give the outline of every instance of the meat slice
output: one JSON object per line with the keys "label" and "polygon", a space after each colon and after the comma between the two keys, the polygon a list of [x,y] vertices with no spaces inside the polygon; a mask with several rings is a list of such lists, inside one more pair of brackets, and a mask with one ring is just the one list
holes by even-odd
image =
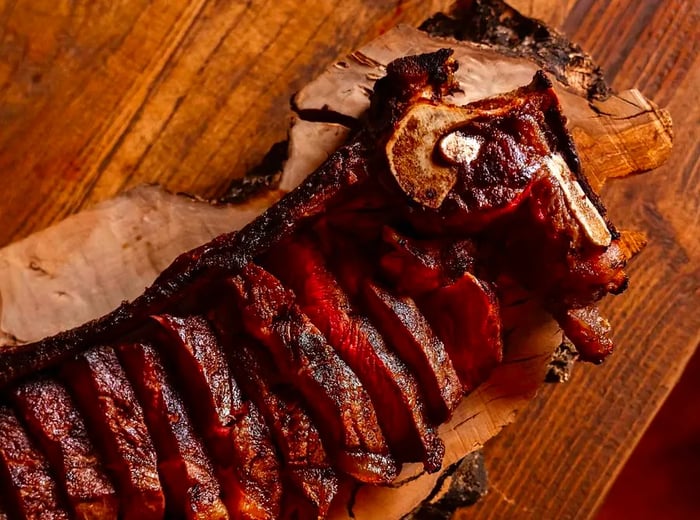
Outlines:
{"label": "meat slice", "polygon": [[363,295],[368,311],[381,331],[402,358],[411,368],[416,376],[425,395],[431,419],[438,424],[448,419],[462,397],[462,387],[452,361],[448,355],[444,344],[435,334],[412,298],[394,296],[389,291],[370,280],[366,280],[363,286]]}
{"label": "meat slice", "polygon": [[394,456],[401,462],[423,461],[427,471],[437,471],[440,467],[445,447],[433,428],[427,423],[425,407],[416,380],[404,363],[388,347],[375,327],[353,307],[347,294],[341,287],[335,276],[330,272],[320,251],[311,240],[295,237],[294,241],[288,241],[274,249],[268,257],[266,265],[289,287],[296,293],[300,307],[325,336],[333,348],[357,375],[368,392],[377,411],[380,424]]}
{"label": "meat slice", "polygon": [[62,375],[84,417],[106,465],[112,472],[113,479],[122,499],[122,517],[127,518],[137,518],[145,520],[164,518],[165,502],[158,473],[156,453],[145,423],[142,409],[113,348],[101,345],[81,354],[63,368]]}
{"label": "meat slice", "polygon": [[222,520],[230,518],[220,497],[220,486],[214,474],[214,470],[201,441],[195,432],[181,398],[173,388],[158,354],[152,345],[141,342],[132,342],[119,345],[117,351],[144,410],[145,419],[157,449],[159,461],[158,465],[166,493],[168,510],[189,520]]}
{"label": "meat slice", "polygon": [[599,362],[612,352],[613,346],[611,336],[611,328],[609,322],[600,314],[596,305],[591,305],[578,309],[569,309],[565,311],[555,311],[554,316],[566,335],[576,347],[582,357]]}
{"label": "meat slice", "polygon": [[212,455],[212,461],[221,484],[225,502],[233,517],[248,519],[273,519],[279,516],[282,491],[279,463],[266,424],[257,408],[252,402],[244,400],[237,382],[233,376],[222,347],[206,319],[200,316],[178,317],[167,315],[155,316],[164,333],[160,347],[173,361],[180,380],[184,382],[183,393],[193,417]]}
{"label": "meat slice", "polygon": [[42,378],[22,384],[14,392],[13,398],[29,430],[51,465],[67,496],[69,504],[76,518],[81,519],[103,519],[116,518],[119,510],[119,501],[113,485],[100,461],[95,447],[90,439],[83,419],[64,385],[53,379]]}
{"label": "meat slice", "polygon": [[452,237],[428,240],[420,240],[403,235],[386,225],[382,231],[382,241],[387,251],[383,252],[379,261],[383,276],[390,281],[392,289],[401,295],[414,297],[449,284],[466,272],[474,272],[476,245],[470,240],[457,240]]}
{"label": "meat slice", "polygon": [[0,406],[0,481],[3,485],[3,493],[7,502],[8,511],[14,512],[14,516],[30,520],[66,520],[70,517],[62,501],[57,484],[50,472],[48,462],[33,444],[24,428],[20,423],[12,410],[6,406]]}
{"label": "meat slice", "polygon": [[487,379],[493,369],[503,360],[503,345],[501,331],[501,319],[498,302],[495,294],[487,284],[470,273],[465,273],[453,283],[434,290],[419,299],[419,304],[432,328],[444,344],[460,379],[465,393],[470,391]]}
{"label": "meat slice", "polygon": [[296,304],[294,294],[282,286],[278,279],[257,265],[251,263],[229,281],[243,317],[245,329],[270,351],[278,369],[284,373],[288,381],[298,388],[327,440],[326,445],[340,469],[360,481],[372,483],[390,482],[397,475],[397,467],[391,456],[378,423],[376,412],[367,392],[355,374],[328,343],[325,338]]}
{"label": "meat slice", "polygon": [[[413,299],[409,297],[396,295],[372,281],[379,277],[379,234],[374,241],[351,242],[344,236],[336,232],[336,226],[330,218],[322,218],[314,225],[314,232],[325,256],[331,258],[332,270],[336,273],[343,288],[354,299],[358,300],[389,345],[394,349],[415,375],[428,406],[429,419],[435,423],[443,423],[462,399],[461,384],[450,359],[446,353],[444,344],[435,335]],[[349,215],[344,220],[352,220]]]}
{"label": "meat slice", "polygon": [[251,339],[242,335],[232,327],[228,315],[231,310],[219,307],[211,316],[223,342],[233,371],[244,392],[257,406],[269,427],[283,460],[283,476],[291,493],[285,493],[283,518],[325,518],[331,502],[337,491],[338,479],[322,443],[320,434],[302,403],[301,399],[296,390],[282,381],[268,353]]}

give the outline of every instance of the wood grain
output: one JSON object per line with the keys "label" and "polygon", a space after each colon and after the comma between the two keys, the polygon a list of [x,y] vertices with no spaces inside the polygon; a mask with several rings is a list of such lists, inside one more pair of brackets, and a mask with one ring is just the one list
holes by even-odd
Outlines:
{"label": "wood grain", "polygon": [[232,178],[239,177],[259,161],[271,144],[285,137],[289,96],[331,61],[399,22],[417,23],[449,3],[444,1],[338,1],[312,0],[300,3],[293,0],[273,1],[96,0],[21,0],[0,3],[0,183],[13,186],[0,207],[0,246],[142,182],[159,182],[174,191],[186,190],[207,197],[221,195]]}
{"label": "wood grain", "polygon": [[[231,179],[241,175],[287,132],[287,98],[333,60],[400,21],[417,23],[449,2],[347,0],[343,2],[248,1],[82,0],[0,0],[0,177],[5,191],[0,210],[0,246],[146,180],[207,196],[221,194]],[[606,186],[604,197],[619,227],[646,230],[650,244],[631,269],[632,285],[628,292],[605,305],[617,332],[618,353],[601,367],[579,366],[569,384],[548,387],[513,425],[486,448],[493,489],[483,502],[462,512],[460,518],[589,518],[699,342],[700,270],[700,178],[698,129],[700,112],[695,96],[700,80],[699,8],[697,2],[680,0],[580,0],[576,1],[520,0],[512,3],[526,13],[559,25],[603,64],[616,89],[636,88],[672,112],[677,141],[670,162],[653,174]]]}

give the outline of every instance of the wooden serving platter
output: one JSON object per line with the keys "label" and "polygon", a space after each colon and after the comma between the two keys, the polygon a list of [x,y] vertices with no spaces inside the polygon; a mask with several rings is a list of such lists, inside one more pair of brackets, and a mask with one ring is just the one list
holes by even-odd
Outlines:
{"label": "wooden serving platter", "polygon": [[[254,215],[275,198],[276,192],[245,207],[217,206],[173,196],[152,187],[130,192],[28,239],[8,247],[0,253],[0,262],[5,262],[0,290],[3,297],[2,327],[6,341],[34,339],[52,331],[51,327],[65,328],[110,309],[124,298],[133,298],[176,253],[223,231],[227,231]],[[606,99],[588,99],[575,92],[566,91],[565,96],[571,95],[571,106],[580,105],[580,109],[572,109],[572,130],[590,176],[600,187],[606,178],[645,170],[659,165],[669,154],[668,116],[635,91],[628,91]],[[535,368],[537,385],[523,388],[514,401],[504,406],[501,416],[489,409],[496,418],[474,442],[457,434],[456,442],[462,446],[453,454],[456,458],[482,443],[504,424],[511,421],[513,411],[522,407],[542,379],[547,353],[541,352],[542,361]],[[342,128],[329,129],[327,124],[303,121],[292,128],[291,137],[299,143],[309,142],[309,134],[326,143],[343,134]],[[379,503],[399,504],[403,509],[420,501],[426,493],[402,490],[403,496],[411,497],[410,504],[402,504],[395,498],[380,498]],[[131,258],[131,274],[127,275],[122,260]],[[202,227],[193,226],[191,215],[201,216]],[[85,272],[94,273],[94,283],[85,284]],[[420,35],[402,36],[395,41],[414,41]],[[304,98],[301,94],[297,99],[297,106],[311,110],[303,104]],[[323,94],[307,95],[306,100],[323,99]],[[310,164],[321,157],[306,157],[301,162]],[[355,504],[371,504],[371,498],[363,498]],[[101,244],[109,242],[115,247],[106,251]],[[67,300],[78,304],[74,307],[67,306]],[[424,487],[428,492],[433,486],[427,482]],[[405,26],[398,31],[415,31]],[[57,318],[52,308],[63,314]],[[597,161],[603,155],[611,160]],[[299,148],[292,146],[292,157]],[[310,93],[313,83],[305,90]],[[410,52],[403,48],[396,52]]]}

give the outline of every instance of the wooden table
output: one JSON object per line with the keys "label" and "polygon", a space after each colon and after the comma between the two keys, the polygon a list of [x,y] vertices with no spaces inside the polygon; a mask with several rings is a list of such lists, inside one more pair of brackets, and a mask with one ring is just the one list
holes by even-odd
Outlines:
{"label": "wooden table", "polygon": [[[0,2],[0,181],[5,191],[0,208],[0,247],[134,185],[148,181],[207,197],[221,195],[230,182],[258,163],[271,144],[286,137],[289,96],[333,60],[399,22],[416,24],[450,3],[443,1],[278,0],[225,1],[197,0],[8,0]],[[477,505],[459,514],[460,518],[589,518],[700,341],[700,155],[698,90],[700,86],[700,7],[696,0],[562,0],[516,0],[512,5],[561,28],[596,57],[615,88],[637,87],[672,113],[676,136],[674,153],[667,165],[652,174],[608,185],[604,194],[614,220],[622,227],[647,231],[651,243],[631,269],[632,285],[628,292],[604,305],[616,329],[617,353],[601,367],[578,366],[570,384],[548,386],[511,427],[486,447],[492,492]]]}

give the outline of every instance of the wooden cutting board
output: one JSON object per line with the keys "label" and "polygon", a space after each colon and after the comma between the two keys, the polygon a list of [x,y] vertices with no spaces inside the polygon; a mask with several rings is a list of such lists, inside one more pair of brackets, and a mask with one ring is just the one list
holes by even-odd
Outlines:
{"label": "wooden cutting board", "polygon": [[[4,86],[0,94],[0,174],[7,192],[0,210],[0,243],[7,243],[140,182],[152,181],[207,197],[222,193],[229,182],[258,162],[271,143],[285,136],[288,97],[331,61],[399,21],[418,22],[445,5],[440,2],[344,2],[336,6],[325,2],[248,2],[74,2],[69,4],[19,1],[1,12],[0,72]],[[652,244],[631,270],[635,285],[606,309],[615,323],[619,345],[630,345],[602,367],[583,367],[568,386],[545,391],[516,426],[510,428],[489,448],[492,494],[469,513],[481,517],[587,517],[668,391],[698,340],[698,238],[692,227],[698,225],[697,134],[698,112],[690,91],[698,81],[696,24],[687,2],[645,3],[634,8],[594,1],[576,3],[532,1],[523,7],[553,23],[560,23],[609,67],[621,88],[636,85],[663,105],[669,105],[676,122],[677,152],[668,165],[652,177],[636,179],[606,195],[614,217],[622,226],[647,230]]]}

